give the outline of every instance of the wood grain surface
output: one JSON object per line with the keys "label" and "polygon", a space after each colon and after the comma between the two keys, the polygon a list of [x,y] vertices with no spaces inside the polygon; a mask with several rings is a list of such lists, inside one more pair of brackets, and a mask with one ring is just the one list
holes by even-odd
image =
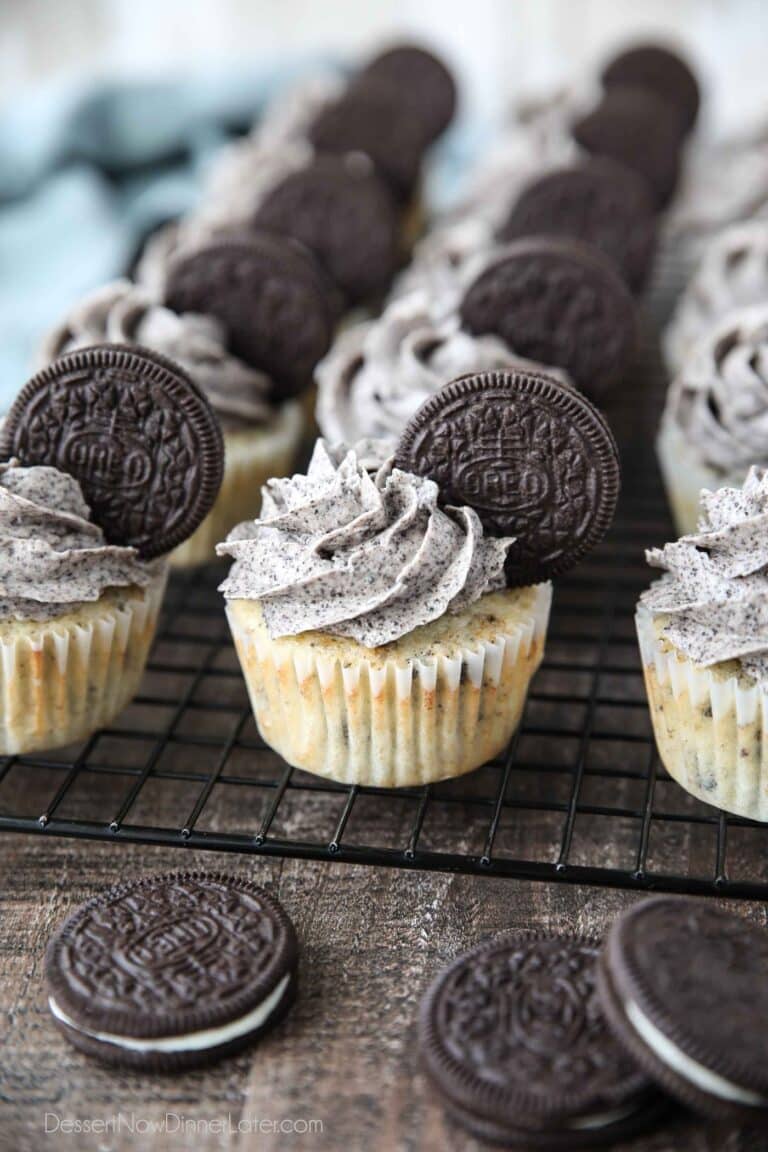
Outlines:
{"label": "wood grain surface", "polygon": [[[0,972],[3,1023],[0,1081],[0,1149],[7,1152],[174,1149],[346,1149],[468,1152],[481,1147],[448,1121],[421,1074],[415,1043],[415,1022],[420,996],[435,973],[457,953],[479,941],[518,928],[599,932],[638,897],[627,892],[290,860],[266,860],[130,846],[120,848],[54,838],[0,836],[1,909]],[[208,1070],[161,1077],[119,1073],[102,1067],[73,1050],[51,1024],[43,981],[43,954],[50,933],[77,904],[117,880],[185,866],[225,868],[251,876],[280,898],[296,923],[302,949],[300,994],[287,1020],[257,1046]],[[624,1152],[763,1152],[768,1139],[751,1133],[720,1129],[681,1118],[658,1132],[619,1147]],[[754,922],[765,924],[764,906],[731,903]],[[66,1126],[91,1123],[106,1125],[106,1131],[65,1131]],[[268,1130],[286,1120],[294,1131]]]}

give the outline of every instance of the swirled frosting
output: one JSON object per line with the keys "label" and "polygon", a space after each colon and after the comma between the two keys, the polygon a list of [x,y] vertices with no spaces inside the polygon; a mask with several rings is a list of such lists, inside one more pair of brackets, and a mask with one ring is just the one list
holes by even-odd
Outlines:
{"label": "swirled frosting", "polygon": [[227,351],[225,330],[215,317],[193,313],[177,314],[158,303],[150,293],[124,280],[117,280],[87,296],[43,342],[40,359],[46,364],[61,355],[79,348],[103,342],[137,344],[166,355],[184,368],[205,394],[221,419],[224,427],[240,427],[263,423],[271,417],[269,401],[270,381],[266,374],[250,367]]}
{"label": "swirled frosting", "polygon": [[742,488],[721,488],[714,492],[702,492],[702,514],[698,532],[645,554],[650,565],[664,569],[666,573],[641,596],[641,603],[655,616],[664,616],[662,634],[695,664],[706,666],[738,658],[744,671],[768,689],[768,471],[752,467]]}
{"label": "swirled frosting", "polygon": [[[515,354],[500,337],[490,334],[476,336],[462,329],[455,311],[441,317],[435,314],[425,293],[415,292],[391,302],[377,320],[359,323],[344,331],[316,370],[318,389],[317,420],[323,434],[328,440],[352,443],[364,437],[396,439],[421,404],[445,384],[465,373],[486,370],[542,368]],[[547,371],[566,383],[564,373],[548,367]]]}
{"label": "swirled frosting", "polygon": [[674,422],[701,461],[726,476],[742,474],[751,464],[768,464],[768,306],[761,306],[731,314],[701,342],[670,390],[663,420]]}
{"label": "swirled frosting", "polygon": [[431,312],[435,316],[446,316],[457,310],[467,287],[482,271],[494,248],[493,231],[487,221],[479,217],[470,217],[464,220],[434,228],[415,246],[410,263],[397,278],[390,294],[393,300],[417,291],[424,293],[429,299]]}
{"label": "swirled frosting", "polygon": [[768,220],[756,220],[728,228],[708,245],[695,272],[681,297],[665,334],[664,349],[667,363],[674,372],[680,371],[701,340],[733,310],[764,303],[768,298]]}
{"label": "swirled frosting", "polygon": [[90,601],[97,601],[107,588],[134,585],[146,587],[158,565],[142,562],[133,548],[110,545],[105,542],[102,530],[90,520],[90,511],[74,478],[49,466],[23,467],[13,460],[0,465],[0,619],[48,620]]}
{"label": "swirled frosting", "polygon": [[[221,589],[227,599],[259,599],[267,628],[274,638],[318,630],[353,639],[366,647],[382,646],[447,613],[457,612],[486,593],[504,588],[504,561],[513,538],[485,538],[479,516],[470,507],[440,509],[435,482],[393,468],[391,459],[372,474],[355,449],[331,448],[321,439],[316,446],[307,474],[270,481],[264,489],[261,519],[239,525],[216,551],[236,560]],[[376,457],[368,443],[363,454]]]}

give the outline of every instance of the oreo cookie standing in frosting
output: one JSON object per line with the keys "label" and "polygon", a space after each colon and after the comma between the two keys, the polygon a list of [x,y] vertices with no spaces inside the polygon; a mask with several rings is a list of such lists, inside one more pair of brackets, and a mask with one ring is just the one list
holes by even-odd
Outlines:
{"label": "oreo cookie standing in frosting", "polygon": [[370,161],[364,157],[323,155],[279,182],[260,204],[253,221],[257,228],[289,236],[303,243],[317,258],[332,280],[350,302],[357,303],[377,297],[386,291],[397,268],[400,256],[399,213],[387,187],[372,169]]}
{"label": "oreo cookie standing in frosting", "polygon": [[190,535],[213,506],[223,475],[223,443],[219,423],[207,400],[187,375],[173,362],[140,347],[107,344],[87,347],[60,357],[33,377],[18,394],[0,430],[0,459],[15,457],[24,465],[50,465],[75,477],[95,520],[109,543],[135,547],[144,560],[165,554]]}
{"label": "oreo cookie standing in frosting", "polygon": [[276,1023],[289,1008],[295,992],[298,951],[294,927],[278,901],[248,879],[219,873],[177,872],[119,885],[82,905],[53,935],[44,958],[50,1010],[58,1027],[77,1049],[111,1064],[150,1071],[171,1071],[205,1063],[241,1049]]}
{"label": "oreo cookie standing in frosting", "polygon": [[523,358],[566,370],[579,389],[592,398],[602,398],[622,378],[635,346],[635,307],[631,294],[613,265],[595,248],[575,240],[552,237],[533,237],[513,242],[497,254],[466,291],[459,310],[463,327],[474,334],[495,333]]}
{"label": "oreo cookie standing in frosting", "polygon": [[658,209],[665,207],[674,193],[679,173],[681,140],[679,123],[673,108],[648,88],[616,86],[608,89],[596,106],[572,124],[571,129],[574,139],[589,155],[607,157],[625,165],[637,173],[648,183]]}
{"label": "oreo cookie standing in frosting", "polygon": [[677,111],[684,132],[689,132],[695,124],[700,107],[701,95],[698,83],[690,67],[680,55],[665,45],[649,43],[634,45],[613,58],[602,71],[601,80],[606,89],[625,86],[649,89],[666,101]]}
{"label": "oreo cookie standing in frosting", "polygon": [[766,1025],[768,1021],[768,933],[708,901],[655,896],[640,903],[615,922],[609,934],[599,966],[599,985],[603,1009],[619,1042],[647,1073],[669,1093],[704,1116],[765,1127],[768,1122],[768,1063],[766,1059]]}
{"label": "oreo cookie standing in frosting", "polygon": [[418,45],[405,43],[390,47],[375,56],[358,74],[355,83],[364,85],[373,83],[391,92],[393,98],[400,103],[404,111],[423,123],[426,140],[431,141],[437,138],[450,124],[455,114],[457,101],[456,84],[446,65],[433,53]]}
{"label": "oreo cookie standing in frosting", "polygon": [[224,236],[174,256],[169,267],[165,290],[165,303],[176,312],[194,312],[213,315],[225,325],[231,351],[246,363],[267,370],[273,381],[275,401],[293,398],[310,385],[314,368],[330,346],[335,322],[331,288],[312,255],[297,244],[283,237],[262,232]]}
{"label": "oreo cookie standing in frosting", "polygon": [[444,504],[473,507],[489,535],[515,537],[507,556],[506,571],[508,586],[537,584],[565,572],[601,540],[612,521],[620,486],[617,448],[609,427],[597,410],[582,395],[542,373],[497,371],[459,377],[427,400],[405,428],[396,450],[395,463],[400,469],[436,480]]}
{"label": "oreo cookie standing in frosting", "polygon": [[568,236],[592,244],[611,260],[633,292],[640,292],[646,280],[654,254],[656,228],[653,202],[645,181],[630,169],[606,158],[595,158],[548,172],[526,186],[516,201],[506,221],[497,233],[497,239],[506,242],[533,235],[549,235]]}
{"label": "oreo cookie standing in frosting", "polygon": [[485,944],[459,958],[439,975],[422,1002],[419,1030],[420,1047],[426,1072],[454,1118],[479,1137],[531,1149],[592,1148],[631,1136],[654,1123],[666,1105],[648,1079],[612,1036],[600,1008],[596,987],[596,966],[600,944],[591,938],[518,935]]}

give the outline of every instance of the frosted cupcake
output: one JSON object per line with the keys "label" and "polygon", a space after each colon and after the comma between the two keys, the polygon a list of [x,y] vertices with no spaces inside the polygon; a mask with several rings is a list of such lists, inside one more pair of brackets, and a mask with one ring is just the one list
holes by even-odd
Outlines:
{"label": "frosted cupcake", "polygon": [[319,440],[306,475],[271,482],[264,491],[262,520],[240,526],[217,551],[236,560],[222,589],[227,601],[227,614],[259,728],[265,740],[291,764],[341,781],[393,786],[421,783],[467,772],[501,752],[518,723],[530,681],[542,658],[551,594],[550,585],[510,590],[505,588],[504,565],[511,540],[487,538],[472,508],[441,510],[435,483],[382,464],[375,472],[376,446],[334,450]]}
{"label": "frosted cupcake", "polygon": [[669,774],[688,791],[705,802],[752,819],[768,822],[768,703],[768,473],[751,468],[742,487],[701,493],[701,519],[699,532],[647,553],[649,563],[666,571],[641,597],[637,615],[637,628],[652,719],[660,756]]}
{"label": "frosted cupcake", "polygon": [[708,245],[695,272],[682,295],[664,335],[663,346],[666,363],[673,374],[681,372],[699,344],[732,312],[748,307],[763,304],[768,300],[768,221],[757,220],[727,228]]}
{"label": "frosted cupcake", "polygon": [[678,531],[683,535],[696,530],[700,490],[742,484],[750,466],[768,464],[768,308],[762,306],[732,313],[702,339],[671,387],[660,426],[657,449],[665,486]]}

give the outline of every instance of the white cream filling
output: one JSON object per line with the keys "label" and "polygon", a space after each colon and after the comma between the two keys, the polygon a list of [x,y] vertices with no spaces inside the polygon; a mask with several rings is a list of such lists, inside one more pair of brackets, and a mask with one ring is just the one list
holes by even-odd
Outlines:
{"label": "white cream filling", "polygon": [[54,1016],[69,1027],[86,1036],[98,1041],[109,1043],[126,1050],[142,1052],[176,1052],[200,1050],[216,1047],[256,1030],[266,1021],[280,1003],[290,981],[290,973],[287,973],[267,998],[244,1016],[229,1024],[202,1030],[184,1035],[153,1038],[136,1038],[88,1029],[76,1022],[62,1010],[53,997],[49,997],[49,1007]]}
{"label": "white cream filling", "polygon": [[619,1122],[633,1115],[638,1109],[634,1106],[625,1108],[588,1115],[573,1120],[567,1125],[568,1129],[576,1131],[602,1128]]}
{"label": "white cream filling", "polygon": [[756,1107],[768,1106],[768,1098],[740,1087],[692,1059],[670,1040],[652,1023],[635,1002],[629,1001],[623,1006],[628,1021],[647,1046],[673,1071],[701,1090],[722,1099]]}

